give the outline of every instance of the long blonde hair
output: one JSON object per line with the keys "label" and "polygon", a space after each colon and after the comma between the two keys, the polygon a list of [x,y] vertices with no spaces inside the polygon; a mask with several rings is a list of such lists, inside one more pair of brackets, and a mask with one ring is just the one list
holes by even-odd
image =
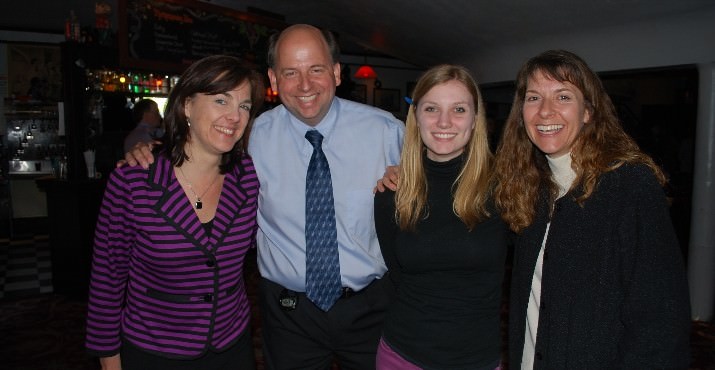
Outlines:
{"label": "long blonde hair", "polygon": [[461,82],[471,94],[476,112],[475,125],[468,143],[462,155],[464,159],[463,167],[455,182],[453,209],[456,214],[470,230],[489,215],[486,205],[489,196],[491,167],[493,158],[488,145],[485,109],[478,86],[467,69],[461,66],[444,64],[433,67],[425,72],[416,83],[406,122],[406,132],[401,157],[399,188],[395,193],[396,217],[401,230],[413,230],[418,221],[429,214],[427,207],[427,181],[423,161],[426,148],[420,136],[415,110],[421,98],[434,86],[454,80]]}
{"label": "long blonde hair", "polygon": [[[517,75],[516,90],[512,107],[503,131],[501,140],[496,152],[495,171],[496,182],[495,201],[503,218],[513,231],[519,232],[533,222],[539,197],[548,196],[550,202],[556,198],[558,188],[551,176],[551,172],[544,154],[530,141],[525,129],[523,119],[523,108],[528,79],[540,73],[561,82],[569,82],[582,92],[590,118],[580,131],[571,149],[572,166],[577,175],[571,189],[580,189],[575,199],[581,206],[594,193],[600,176],[627,163],[640,163],[649,166],[661,184],[665,184],[665,176],[651,158],[640,150],[637,144],[623,129],[617,117],[615,108],[600,79],[581,58],[571,52],[560,50],[550,50],[536,56],[525,63]],[[540,192],[544,188],[548,190],[546,195]]]}

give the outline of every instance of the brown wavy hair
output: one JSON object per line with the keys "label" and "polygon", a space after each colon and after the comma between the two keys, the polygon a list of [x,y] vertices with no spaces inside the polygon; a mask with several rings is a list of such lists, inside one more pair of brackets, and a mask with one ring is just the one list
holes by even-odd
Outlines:
{"label": "brown wavy hair", "polygon": [[463,153],[464,161],[463,167],[455,182],[455,187],[453,207],[455,214],[471,229],[489,215],[485,205],[489,196],[490,176],[493,157],[488,146],[485,108],[477,84],[467,69],[461,66],[444,64],[433,67],[425,72],[416,83],[406,122],[406,130],[401,157],[399,187],[395,194],[396,218],[401,230],[414,230],[417,222],[428,215],[427,202],[427,181],[424,168],[424,153],[426,149],[419,132],[415,110],[420,100],[434,86],[454,80],[461,82],[472,96],[476,112],[474,129]]}
{"label": "brown wavy hair", "polygon": [[[663,186],[666,180],[663,173],[650,157],[641,151],[636,143],[623,129],[617,117],[615,108],[600,79],[579,56],[565,50],[548,50],[528,60],[517,73],[516,90],[511,111],[508,117],[496,152],[495,169],[495,200],[504,219],[513,231],[519,232],[532,223],[540,196],[547,196],[552,203],[558,194],[558,186],[552,179],[552,175],[545,156],[530,140],[525,130],[523,118],[523,107],[528,80],[539,73],[558,81],[571,83],[582,92],[590,118],[580,131],[571,149],[572,164],[576,177],[570,190],[579,189],[574,195],[581,206],[595,192],[600,176],[627,163],[640,163],[649,166]],[[542,189],[548,190],[545,194]]]}

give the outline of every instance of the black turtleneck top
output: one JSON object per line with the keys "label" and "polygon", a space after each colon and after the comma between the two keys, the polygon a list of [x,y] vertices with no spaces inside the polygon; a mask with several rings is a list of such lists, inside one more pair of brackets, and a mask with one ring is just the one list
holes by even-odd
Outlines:
{"label": "black turtleneck top", "polygon": [[435,162],[424,157],[428,186],[428,217],[417,223],[415,231],[400,231],[395,221],[394,192],[378,193],[375,198],[375,222],[381,250],[396,290],[385,320],[383,338],[394,350],[406,359],[425,369],[470,369],[495,368],[500,358],[500,308],[507,242],[507,227],[491,206],[491,217],[479,224],[471,232],[454,212],[452,187],[464,162],[461,156],[446,162]]}

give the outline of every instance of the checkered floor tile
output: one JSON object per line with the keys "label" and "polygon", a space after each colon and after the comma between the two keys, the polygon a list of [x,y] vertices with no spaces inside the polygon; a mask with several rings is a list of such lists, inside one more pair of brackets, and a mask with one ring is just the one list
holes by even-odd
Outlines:
{"label": "checkered floor tile", "polygon": [[0,239],[0,298],[33,295],[41,293],[49,293],[53,291],[49,240],[47,235],[36,235],[7,239]]}

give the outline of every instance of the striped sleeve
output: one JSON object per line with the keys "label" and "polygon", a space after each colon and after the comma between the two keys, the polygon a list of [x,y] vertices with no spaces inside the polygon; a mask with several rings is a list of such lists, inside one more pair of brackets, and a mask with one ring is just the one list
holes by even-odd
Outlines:
{"label": "striped sleeve", "polygon": [[133,214],[132,187],[131,182],[147,178],[145,173],[138,169],[124,169],[116,169],[109,177],[96,224],[91,272],[88,304],[86,346],[89,353],[101,357],[110,356],[119,353],[120,341],[121,312],[123,306],[129,265],[130,251],[135,238]]}

